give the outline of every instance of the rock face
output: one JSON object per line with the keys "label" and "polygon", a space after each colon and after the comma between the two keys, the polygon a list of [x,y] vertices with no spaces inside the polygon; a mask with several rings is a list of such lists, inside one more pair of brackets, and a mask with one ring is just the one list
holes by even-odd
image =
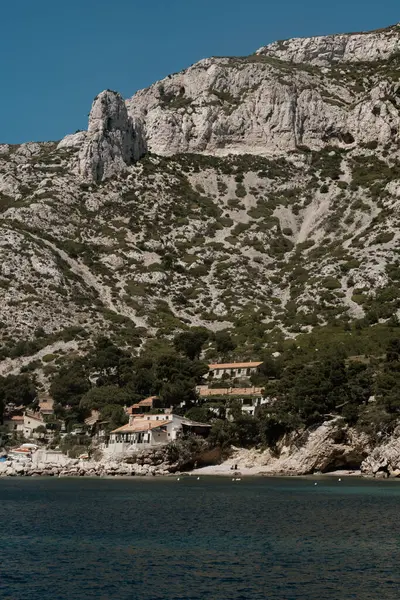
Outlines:
{"label": "rock face", "polygon": [[400,477],[400,427],[398,427],[390,438],[386,440],[381,444],[375,447],[371,453],[363,462],[361,466],[361,471],[367,475],[378,477],[386,476]]}
{"label": "rock face", "polygon": [[[185,71],[171,76],[134,95],[127,103],[129,114],[143,124],[149,150],[157,154],[168,155],[187,152],[220,155],[231,153],[268,155],[274,153],[291,151],[300,146],[319,149],[333,142],[348,148],[358,143],[378,142],[386,144],[394,140],[399,132],[398,89],[397,77],[385,77],[385,71],[390,72],[391,61],[398,61],[400,42],[400,28],[396,26],[383,31],[366,34],[319,37],[278,42],[259,50],[257,54],[241,58],[213,58],[202,60]],[[379,68],[370,66],[379,59]],[[359,62],[358,71],[354,71],[354,62]],[[329,70],[324,66],[333,64],[336,68]]]}
{"label": "rock face", "polygon": [[265,451],[236,449],[230,459],[221,466],[229,470],[232,465],[237,465],[238,469],[242,474],[289,475],[296,476],[339,471],[350,474],[354,472],[370,477],[381,478],[391,477],[396,478],[400,477],[400,426],[392,434],[378,445],[366,435],[346,426],[344,428],[337,419],[322,424],[313,431],[308,430],[301,434],[291,434],[282,438],[273,452],[269,449]]}
{"label": "rock face", "polygon": [[[147,149],[156,154],[202,153],[220,155],[231,153],[268,155],[274,153],[292,151],[301,146],[319,149],[333,142],[349,147],[358,143],[391,143],[399,133],[398,88],[397,77],[385,78],[385,67],[392,76],[399,59],[400,43],[400,27],[396,25],[383,30],[367,33],[324,36],[276,42],[260,49],[253,56],[238,58],[208,58],[137,93],[125,105],[120,95],[107,89],[96,98],[91,109],[87,138],[82,134],[66,137],[58,147],[81,147],[78,171],[84,177],[99,182],[114,175],[139,158]],[[360,70],[353,71],[355,62]]]}
{"label": "rock face", "polygon": [[312,432],[306,432],[305,437],[290,439],[286,446],[284,439],[281,446],[279,460],[271,463],[272,472],[287,474],[300,475],[318,472],[324,473],[341,469],[359,469],[362,462],[369,453],[369,442],[366,436],[358,434],[350,428],[340,426],[336,420],[325,423]]}
{"label": "rock face", "polygon": [[[235,327],[243,312],[254,315],[264,340],[275,325],[288,337],[345,317],[362,318],[372,310],[372,317],[386,319],[398,311],[398,247],[400,242],[399,125],[400,106],[399,57],[392,53],[399,38],[398,26],[382,32],[344,36],[347,45],[364,43],[363,61],[354,63],[347,51],[329,67],[317,65],[309,53],[305,64],[287,50],[277,59],[278,44],[260,54],[242,58],[209,58],[138,93],[125,104],[117,93],[106,91],[94,101],[88,132],[75,133],[59,143],[0,144],[0,298],[3,308],[0,332],[2,351],[10,362],[0,361],[1,373],[18,368],[52,351],[65,339],[83,352],[92,336],[121,334],[127,323],[138,329],[130,339],[135,340],[191,324],[215,330]],[[289,41],[285,48],[307,47],[320,57],[323,44],[330,45],[336,37]],[[34,341],[21,358],[13,345],[21,340]],[[174,157],[153,156],[134,162],[145,150],[146,140],[150,151]],[[382,60],[366,62],[373,48],[379,48]],[[46,338],[35,339],[36,328],[45,330]]]}
{"label": "rock face", "polygon": [[344,34],[306,38],[293,39],[275,42],[258,50],[257,54],[276,58],[282,60],[297,63],[309,63],[315,65],[329,65],[336,62],[345,62],[349,63],[381,61],[389,58],[400,51],[400,24],[387,28],[388,29],[356,34]]}
{"label": "rock face", "polygon": [[259,474],[270,475],[297,476],[315,474],[326,474],[339,471],[344,474],[356,474],[374,477],[400,477],[400,427],[394,434],[379,445],[373,442],[365,433],[361,433],[350,427],[342,425],[338,419],[334,419],[323,424],[315,429],[290,434],[281,438],[273,450],[242,449],[236,448],[229,459],[221,465],[219,469],[209,469],[204,472],[230,475],[233,465],[242,475],[255,475]]}
{"label": "rock face", "polygon": [[[123,99],[118,93],[107,90],[103,92],[94,100],[90,114],[88,132],[79,155],[79,172],[84,178],[99,182],[116,174],[142,156],[144,149],[144,144],[139,125],[135,125],[133,121],[128,115]],[[60,144],[65,146],[69,140],[64,139]]]}
{"label": "rock face", "polygon": [[83,144],[87,136],[87,131],[79,131],[74,134],[68,135],[61,140],[57,146],[57,149],[74,148],[80,148]]}

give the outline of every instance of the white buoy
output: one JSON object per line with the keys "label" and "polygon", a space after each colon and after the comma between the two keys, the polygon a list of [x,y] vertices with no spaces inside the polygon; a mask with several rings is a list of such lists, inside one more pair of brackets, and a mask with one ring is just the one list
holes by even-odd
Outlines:
{"label": "white buoy", "polygon": [[177,481],[180,481],[180,478],[178,476]]}
{"label": "white buoy", "polygon": [[197,480],[200,480],[200,477],[197,477]]}
{"label": "white buoy", "polygon": [[340,478],[337,480],[340,482],[343,480]]}
{"label": "white buoy", "polygon": [[233,483],[235,480],[235,478],[232,478]]}
{"label": "white buoy", "polygon": [[315,481],[314,486],[317,486],[319,484],[316,482]]}

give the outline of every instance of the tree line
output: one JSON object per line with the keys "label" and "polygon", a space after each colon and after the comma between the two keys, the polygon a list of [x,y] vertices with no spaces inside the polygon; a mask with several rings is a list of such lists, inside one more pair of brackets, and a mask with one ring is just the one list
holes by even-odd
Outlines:
{"label": "tree line", "polygon": [[[264,360],[259,372],[253,376],[252,383],[261,387],[270,402],[259,409],[255,416],[243,415],[239,404],[222,398],[219,404],[220,410],[215,410],[217,402],[199,398],[194,390],[208,372],[208,367],[201,357],[210,335],[199,327],[179,334],[169,343],[164,343],[159,347],[147,348],[136,358],[104,337],[97,339],[91,351],[64,364],[51,380],[50,392],[55,402],[55,413],[58,418],[65,420],[68,430],[85,419],[95,409],[100,411],[101,420],[107,422],[110,430],[124,424],[127,420],[123,407],[139,401],[147,396],[157,396],[164,407],[174,407],[175,411],[199,421],[212,423],[211,441],[222,446],[233,444],[243,446],[274,446],[284,433],[316,426],[326,420],[338,417],[345,423],[365,431],[372,436],[390,433],[396,425],[400,411],[400,339],[395,336],[388,342],[385,354],[379,357],[349,357],[342,346],[331,346],[318,356],[296,349],[276,355],[266,352],[258,357]],[[26,373],[0,378],[0,419],[6,404],[12,403],[19,406],[37,406],[37,393],[34,377]],[[229,353],[235,343],[227,332],[217,338],[221,355]],[[230,411],[230,419],[224,418],[228,407]]]}

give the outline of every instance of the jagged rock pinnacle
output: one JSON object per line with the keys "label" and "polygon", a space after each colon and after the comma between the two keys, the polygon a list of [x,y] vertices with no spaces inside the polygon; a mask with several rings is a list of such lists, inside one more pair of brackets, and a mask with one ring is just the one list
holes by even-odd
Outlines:
{"label": "jagged rock pinnacle", "polygon": [[145,146],[140,128],[128,115],[123,98],[116,92],[106,90],[97,96],[94,101],[90,112],[87,136],[79,154],[79,172],[84,178],[99,182],[114,175],[139,158],[144,152]]}

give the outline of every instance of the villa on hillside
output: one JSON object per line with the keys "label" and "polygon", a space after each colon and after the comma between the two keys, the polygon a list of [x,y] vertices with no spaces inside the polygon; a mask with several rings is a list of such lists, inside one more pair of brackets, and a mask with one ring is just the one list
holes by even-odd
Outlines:
{"label": "villa on hillside", "polygon": [[172,441],[189,433],[195,434],[203,437],[207,437],[212,425],[196,422],[174,414],[165,412],[166,413],[155,415],[142,415],[138,417],[133,414],[130,418],[129,423],[111,432],[108,444],[104,449],[104,452],[110,455],[124,454],[128,451],[136,451],[167,444]]}
{"label": "villa on hillside", "polygon": [[252,374],[256,373],[258,369],[262,364],[262,362],[244,362],[240,363],[223,363],[209,364],[209,377],[215,379],[227,378],[231,379],[236,378],[249,378]]}
{"label": "villa on hillside", "polygon": [[197,392],[201,398],[216,397],[242,397],[249,396],[263,398],[263,388],[259,387],[254,387],[238,388],[234,387],[224,388],[210,388],[207,386],[197,386],[196,389]]}
{"label": "villa on hillside", "polygon": [[106,426],[108,425],[108,421],[101,420],[101,414],[99,410],[92,410],[90,416],[85,419],[84,421],[86,432],[93,438],[100,440],[104,440],[106,437]]}
{"label": "villa on hillside", "polygon": [[[252,416],[256,414],[257,409],[262,406],[270,403],[270,398],[265,397],[263,388],[259,387],[237,388],[232,387],[228,388],[210,388],[207,386],[198,386],[196,390],[201,399],[208,399],[211,401],[216,401],[237,400],[241,403],[242,413]],[[226,414],[229,418],[229,407]]]}
{"label": "villa on hillside", "polygon": [[[39,410],[35,411],[30,409],[25,409],[23,414],[13,414],[14,410],[4,418],[4,424],[10,432],[19,433],[28,439],[42,437],[44,432],[38,434],[36,431],[38,427],[46,427],[46,416],[53,415],[53,400],[50,401],[43,401],[39,403]],[[19,412],[22,407],[17,407]]]}
{"label": "villa on hillside", "polygon": [[26,410],[23,417],[24,421],[23,422],[23,430],[24,436],[28,439],[34,437],[34,433],[37,428],[44,425],[44,418],[40,412],[35,412],[28,410]]}
{"label": "villa on hillside", "polygon": [[54,415],[54,400],[49,396],[47,396],[41,400],[39,400],[39,411],[41,415],[45,416],[49,416]]}
{"label": "villa on hillside", "polygon": [[24,416],[22,415],[13,415],[11,416],[9,415],[4,417],[3,424],[7,429],[10,432],[22,433],[24,430]]}

